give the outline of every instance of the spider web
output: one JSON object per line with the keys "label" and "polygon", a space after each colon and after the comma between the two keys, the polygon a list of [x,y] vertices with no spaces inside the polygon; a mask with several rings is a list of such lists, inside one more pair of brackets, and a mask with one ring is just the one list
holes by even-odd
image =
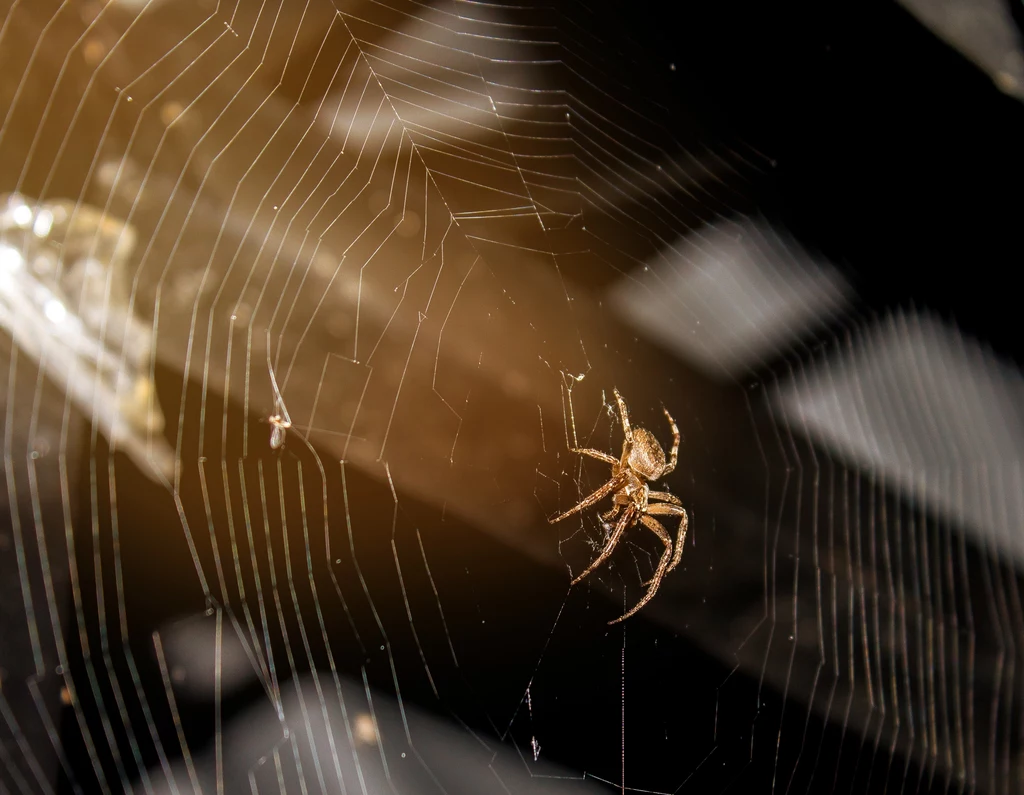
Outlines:
{"label": "spider web", "polygon": [[[1011,791],[1020,784],[1021,687],[1014,660],[1024,618],[1017,581],[1022,505],[1020,373],[939,318],[917,311],[852,316],[853,290],[840,272],[756,210],[774,185],[770,159],[705,123],[676,65],[653,63],[609,9],[470,3],[215,1],[15,2],[0,13],[0,193],[0,315],[5,331],[3,610],[0,661],[0,784],[5,792],[180,791],[405,792]],[[608,466],[571,453],[579,445],[619,453],[623,440],[611,388],[628,400],[634,422],[670,445],[664,405],[684,434],[678,469],[659,486],[681,497],[691,517],[683,559],[642,613],[619,627],[606,624],[638,600],[662,550],[653,533],[631,528],[609,563],[569,588],[608,540],[596,508],[553,528],[547,521],[607,481]]]}

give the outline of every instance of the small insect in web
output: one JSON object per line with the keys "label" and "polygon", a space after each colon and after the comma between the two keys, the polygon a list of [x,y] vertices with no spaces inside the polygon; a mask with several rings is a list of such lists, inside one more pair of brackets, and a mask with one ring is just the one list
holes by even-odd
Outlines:
{"label": "small insect in web", "polygon": [[[652,491],[647,484],[660,479],[674,470],[677,464],[680,436],[678,426],[667,409],[662,408],[672,430],[673,442],[667,462],[665,452],[653,434],[644,428],[631,428],[627,404],[616,388],[614,392],[625,437],[621,457],[617,459],[608,453],[593,449],[573,448],[574,452],[612,464],[611,479],[572,508],[549,521],[554,524],[583,511],[609,495],[613,495],[613,508],[599,516],[605,522],[616,521],[603,549],[596,559],[571,582],[576,585],[609,558],[626,530],[639,522],[656,534],[666,547],[652,578],[643,585],[649,585],[648,591],[633,608],[608,624],[620,622],[636,613],[653,598],[664,576],[678,565],[681,558],[688,525],[688,516],[679,499],[668,492]],[[664,527],[654,516],[680,516],[680,521],[675,544]]]}
{"label": "small insect in web", "polygon": [[271,425],[270,447],[274,450],[280,449],[284,444],[287,430],[292,427],[292,421],[285,405],[275,377],[270,354],[270,333],[267,329],[267,359],[268,369],[274,394],[274,413],[267,420]]}

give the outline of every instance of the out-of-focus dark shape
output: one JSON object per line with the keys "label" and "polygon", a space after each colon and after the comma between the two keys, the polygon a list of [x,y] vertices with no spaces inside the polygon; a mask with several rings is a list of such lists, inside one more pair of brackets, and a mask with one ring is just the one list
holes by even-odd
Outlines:
{"label": "out-of-focus dark shape", "polygon": [[497,791],[536,795],[580,795],[606,791],[604,784],[581,777],[541,759],[529,761],[512,745],[484,742],[465,731],[365,685],[330,672],[322,671],[288,683],[282,690],[279,709],[267,701],[249,709],[224,726],[219,759],[215,749],[200,751],[185,764],[176,764],[169,777],[158,767],[147,773],[157,795],[187,791],[242,793],[270,791],[301,792],[317,781],[316,791],[323,793],[380,793],[473,795]]}
{"label": "out-of-focus dark shape", "polygon": [[0,748],[4,749],[4,771],[11,780],[25,782],[25,791],[51,792],[59,774],[58,762],[66,770],[67,761],[62,749],[51,742],[61,723],[62,699],[74,681],[63,664],[67,659],[65,643],[44,628],[67,623],[72,576],[66,542],[66,508],[79,497],[79,466],[83,449],[85,421],[79,411],[67,411],[68,400],[63,390],[41,377],[39,365],[21,352],[8,335],[0,332],[0,419],[3,430],[3,456],[0,460],[0,698],[5,706],[0,730]]}
{"label": "out-of-focus dark shape", "polygon": [[170,677],[177,688],[194,698],[228,697],[255,678],[259,664],[255,659],[260,650],[254,651],[235,626],[222,620],[221,616],[204,615],[190,616],[175,622],[161,633]]}

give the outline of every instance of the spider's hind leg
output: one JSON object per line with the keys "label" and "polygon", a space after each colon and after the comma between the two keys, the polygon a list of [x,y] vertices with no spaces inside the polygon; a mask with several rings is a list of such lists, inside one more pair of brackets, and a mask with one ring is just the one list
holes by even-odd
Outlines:
{"label": "spider's hind leg", "polygon": [[652,586],[651,591],[656,590],[665,573],[667,573],[673,554],[673,544],[670,536],[662,524],[648,515],[643,515],[640,520],[646,527],[656,534],[665,546],[661,559],[651,579],[641,584]]}
{"label": "spider's hind leg", "polygon": [[654,597],[667,570],[673,554],[672,540],[665,528],[656,520],[646,514],[640,516],[640,521],[657,535],[666,546],[652,579],[642,584],[650,586],[647,592],[636,605],[622,616],[607,623],[611,624],[618,623],[630,617],[640,610]]}
{"label": "spider's hind leg", "polygon": [[681,559],[688,527],[688,512],[683,508],[674,504],[663,503],[648,506],[648,513],[652,515],[673,516],[680,516],[680,523],[677,532],[675,546],[672,558],[667,571],[671,571],[677,566]]}

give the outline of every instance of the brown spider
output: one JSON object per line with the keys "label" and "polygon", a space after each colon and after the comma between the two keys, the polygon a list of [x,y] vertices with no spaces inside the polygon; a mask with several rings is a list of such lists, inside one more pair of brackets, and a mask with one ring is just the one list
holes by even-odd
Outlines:
{"label": "brown spider", "polygon": [[[584,510],[610,494],[614,493],[612,510],[600,515],[605,522],[619,517],[602,552],[590,565],[571,582],[575,585],[608,559],[626,530],[638,521],[656,534],[666,547],[652,578],[643,585],[651,585],[642,599],[631,610],[608,624],[620,622],[636,613],[653,598],[665,574],[675,568],[681,559],[688,523],[688,516],[679,499],[670,493],[650,490],[647,481],[657,481],[675,469],[677,463],[680,434],[676,423],[667,410],[662,408],[672,428],[673,442],[668,463],[663,449],[653,434],[644,428],[631,429],[626,403],[616,388],[614,393],[618,406],[625,438],[620,460],[597,449],[572,449],[577,453],[595,458],[612,465],[611,479],[571,509],[548,521],[554,524]],[[681,517],[674,547],[670,536],[662,524],[654,519],[655,515]],[[653,499],[661,502],[649,503]]]}

